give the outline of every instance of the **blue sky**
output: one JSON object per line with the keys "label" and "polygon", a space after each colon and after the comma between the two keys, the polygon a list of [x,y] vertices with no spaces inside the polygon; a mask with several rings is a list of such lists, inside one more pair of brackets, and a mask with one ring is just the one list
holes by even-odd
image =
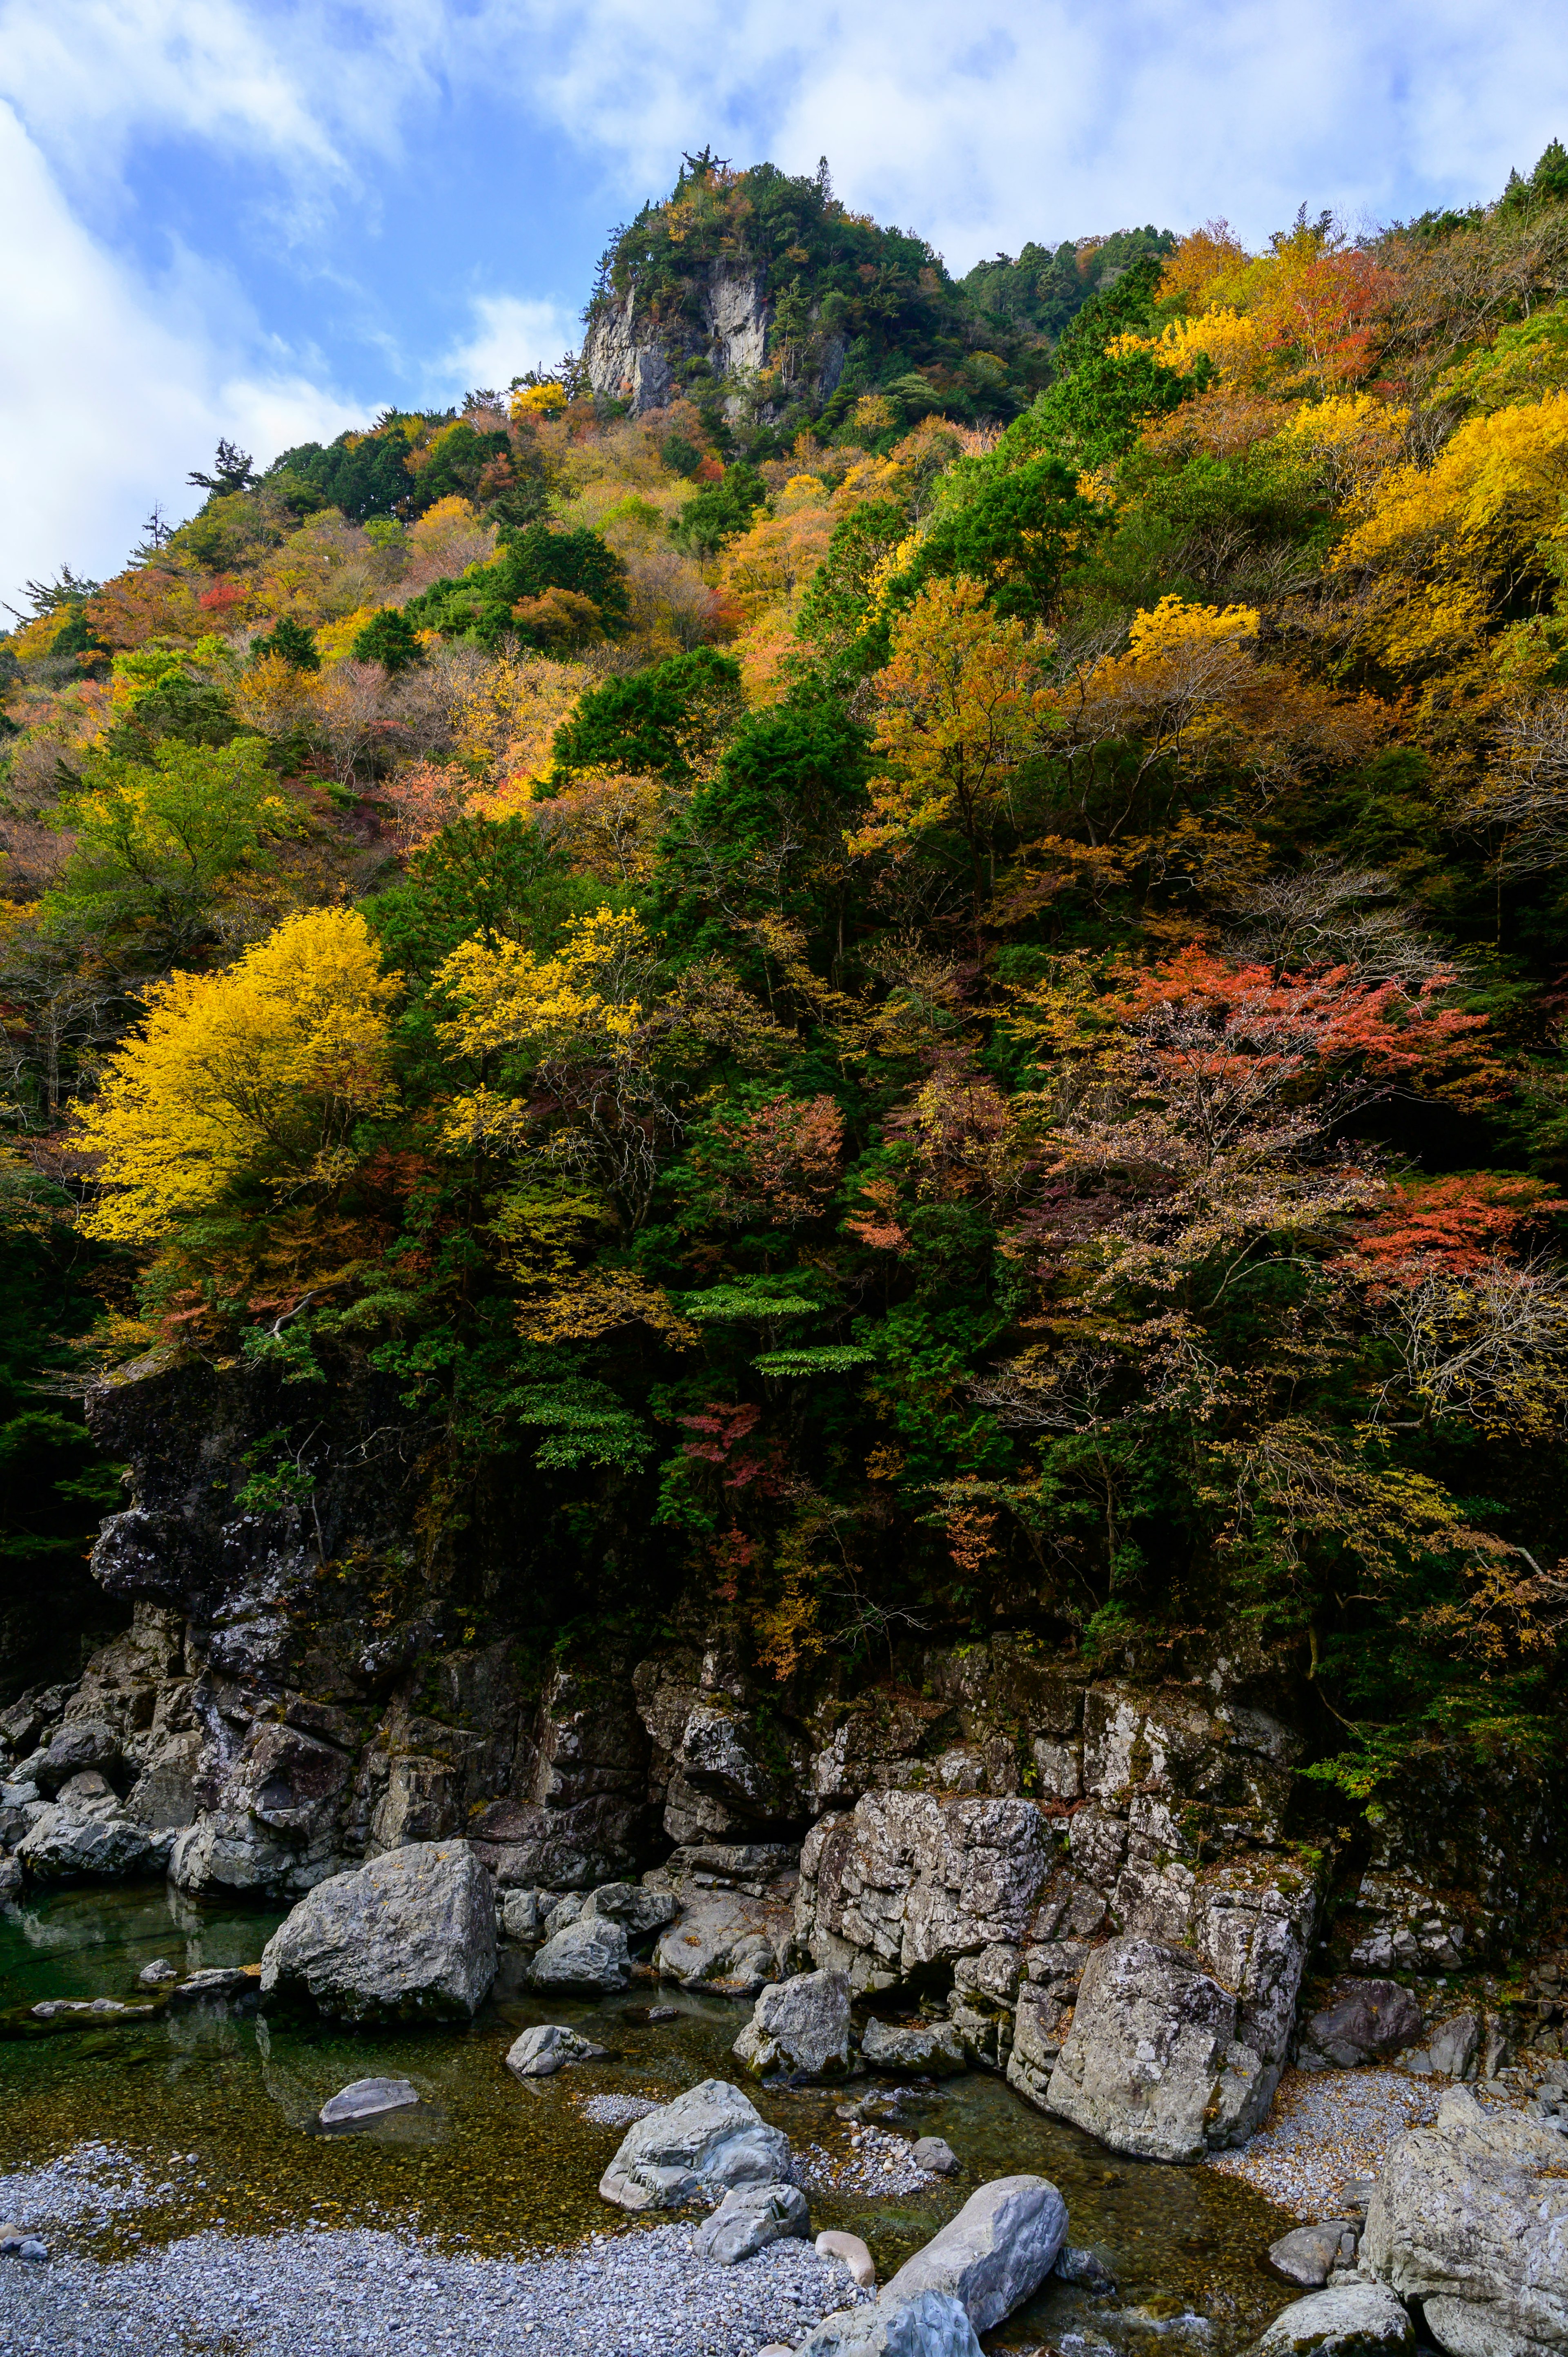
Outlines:
{"label": "blue sky", "polygon": [[374,6],[243,0],[0,0],[0,598],[61,563],[99,575],[118,566],[155,500],[177,518],[194,502],[184,478],[226,433],[264,460],[294,440],[328,436],[389,402],[436,405],[554,357],[570,340],[608,230],[671,181],[682,146],[810,171],[826,152],[841,197],[931,238],[956,272],[993,251],[1151,221],[1180,230],[1222,213],[1254,244],[1307,204],[1334,206],[1354,227],[1490,195],[1568,126],[1568,51],[1561,6],[1481,7],[1475,0],[381,0]]}

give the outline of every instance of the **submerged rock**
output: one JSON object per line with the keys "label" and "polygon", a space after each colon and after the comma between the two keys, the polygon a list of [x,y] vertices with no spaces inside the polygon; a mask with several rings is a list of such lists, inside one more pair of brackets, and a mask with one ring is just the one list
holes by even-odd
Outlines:
{"label": "submerged rock", "polygon": [[783,2132],[768,2126],[740,2090],[728,2083],[707,2079],[631,2126],[598,2187],[602,2198],[631,2212],[673,2208],[700,2192],[714,2192],[736,2185],[786,2183],[793,2179],[789,2141]]}
{"label": "submerged rock", "polygon": [[323,1882],[296,1905],[263,1952],[261,1997],[266,2007],[304,2000],[327,2015],[361,2023],[470,2018],[494,1981],[497,1966],[493,1893],[488,1877],[465,1843],[413,1844]]}
{"label": "submerged rock", "polygon": [[885,2297],[890,2299],[931,2290],[959,2298],[975,2332],[986,2332],[1030,2298],[1049,2274],[1065,2240],[1068,2218],[1066,2201],[1053,2182],[1039,2177],[1021,2175],[993,2180],[981,2187],[959,2212],[890,2279]]}
{"label": "submerged rock", "polygon": [[731,2049],[744,2067],[759,2075],[780,2070],[813,2078],[842,2078],[849,2068],[850,1989],[845,1975],[831,1970],[805,1974],[762,1988],[751,2019]]}

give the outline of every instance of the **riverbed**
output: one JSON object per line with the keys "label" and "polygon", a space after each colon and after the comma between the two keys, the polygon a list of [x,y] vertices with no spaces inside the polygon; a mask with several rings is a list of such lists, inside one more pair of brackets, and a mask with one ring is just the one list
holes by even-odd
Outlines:
{"label": "riverbed", "polygon": [[[507,1948],[497,1992],[468,2029],[353,2034],[325,2026],[285,2029],[212,2007],[0,2043],[1,2175],[37,2169],[95,2145],[140,2179],[135,2199],[91,2206],[46,2235],[60,2261],[145,2266],[171,2245],[217,2249],[226,2240],[276,2237],[279,2259],[308,2233],[345,2250],[342,2235],[386,2237],[385,2249],[425,2251],[434,2266],[527,2262],[653,2231],[604,2204],[596,2187],[625,2129],[589,2114],[670,2097],[706,2076],[741,2077],[728,2052],[747,2008],[663,1985],[600,2002],[539,2001],[521,1987],[521,1956]],[[1069,2201],[1071,2240],[1094,2246],[1118,2278],[1112,2295],[1054,2287],[987,2340],[994,2349],[1201,2352],[1226,2357],[1248,2346],[1290,2296],[1264,2269],[1266,2245],[1292,2222],[1250,2187],[1213,2170],[1131,2162],[1025,2104],[997,2076],[979,2072],[939,2084],[908,2086],[892,2133],[941,2135],[961,2163],[951,2181],[880,2167],[888,2147],[837,2115],[841,2105],[887,2083],[863,2076],[845,2089],[761,2093],[754,2098],[804,2159],[814,2228],[845,2227],[865,2238],[884,2279],[987,2179],[1027,2170],[1052,2178]],[[204,1908],[153,1886],[61,1892],[0,1911],[0,2012],[47,1998],[135,1996],[137,1972],[160,1956],[180,1972],[255,1962],[279,1915]],[[503,2067],[518,2029],[549,2018],[577,2026],[608,2050],[606,2059],[522,2086]],[[424,2101],[353,2135],[324,2135],[314,2125],[321,2104],[349,2080],[405,2074]],[[239,2319],[221,2345],[236,2353],[272,2345]],[[649,2022],[650,2006],[673,2006],[673,2020]]]}

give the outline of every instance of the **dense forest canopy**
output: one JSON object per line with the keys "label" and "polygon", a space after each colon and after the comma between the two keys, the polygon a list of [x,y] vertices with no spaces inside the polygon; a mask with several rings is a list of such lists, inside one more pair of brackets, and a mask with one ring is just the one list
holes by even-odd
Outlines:
{"label": "dense forest canopy", "polygon": [[1568,157],[1557,144],[1495,203],[1351,238],[1326,213],[1248,251],[1223,221],[1000,254],[955,282],[925,241],[846,212],[828,182],[698,158],[611,243],[587,319],[616,307],[683,352],[716,271],[761,272],[778,366],[730,385],[690,352],[663,409],[595,395],[578,363],[255,464],[223,444],[199,511],[102,584],[62,572],[3,640],[6,1291],[2,1336],[8,1671],[17,1684],[49,1659],[49,1600],[87,1616],[81,1548],[113,1487],[69,1404],[70,1372],[166,1348],[281,1372],[299,1406],[252,1469],[260,1504],[307,1488],[313,1394],[366,1370],[392,1383],[419,1443],[429,1546],[449,1545],[495,1461],[531,1459],[551,1541],[536,1609],[546,1630],[648,1626],[694,1592],[781,1686],[908,1630],[1033,1626],[1098,1658],[1168,1663],[1197,1631],[1284,1651],[1321,1702],[1321,1776],[1363,1800],[1438,1745],[1542,1757],[1558,1711],[1568,1547],[1568,1079],[1563,935],[1568,865]]}

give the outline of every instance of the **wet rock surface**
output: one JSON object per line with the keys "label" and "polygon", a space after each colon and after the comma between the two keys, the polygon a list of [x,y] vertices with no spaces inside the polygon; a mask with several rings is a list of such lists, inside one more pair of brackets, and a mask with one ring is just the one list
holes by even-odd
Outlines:
{"label": "wet rock surface", "polygon": [[732,2186],[791,2182],[794,2175],[788,2136],[768,2125],[736,2086],[709,2079],[638,2123],[628,2132],[599,2185],[602,2197],[630,2212],[673,2208],[703,2192],[714,2197]]}

